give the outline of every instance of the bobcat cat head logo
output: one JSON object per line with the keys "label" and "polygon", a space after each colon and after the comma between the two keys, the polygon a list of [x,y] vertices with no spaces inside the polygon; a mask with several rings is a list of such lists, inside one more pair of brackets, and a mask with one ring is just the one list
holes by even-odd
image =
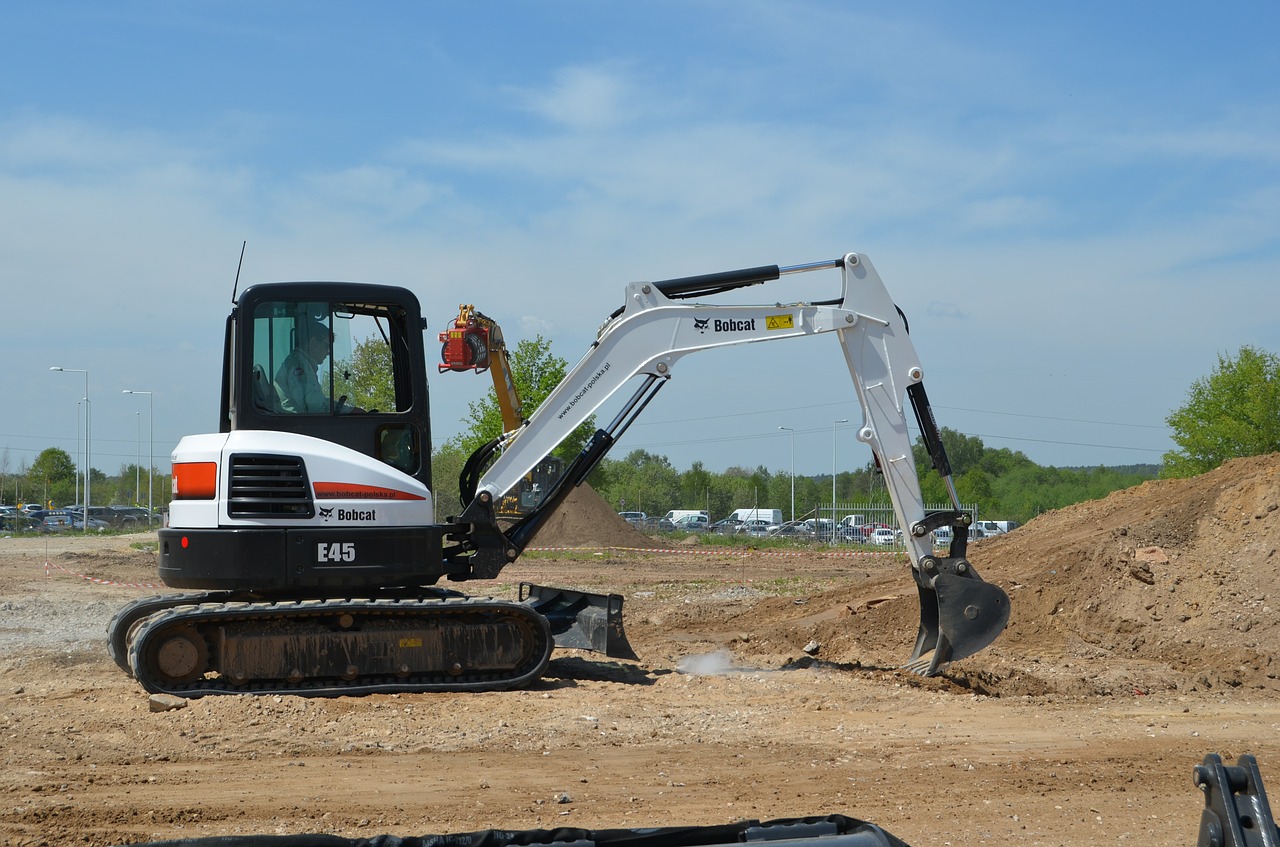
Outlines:
{"label": "bobcat cat head logo", "polygon": [[325,520],[328,520],[332,515],[333,511],[333,507],[328,508],[320,507],[319,510],[320,517]]}
{"label": "bobcat cat head logo", "polygon": [[705,332],[708,326],[710,319],[708,318],[698,319],[700,318],[694,318],[694,328],[700,332]]}

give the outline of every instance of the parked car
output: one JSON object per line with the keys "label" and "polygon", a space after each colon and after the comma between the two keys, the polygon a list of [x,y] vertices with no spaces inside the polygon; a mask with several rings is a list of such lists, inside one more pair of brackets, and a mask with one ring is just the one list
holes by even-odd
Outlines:
{"label": "parked car", "polygon": [[711,524],[710,530],[715,533],[720,534],[734,534],[742,524],[741,520],[734,518],[725,518]]}
{"label": "parked car", "polygon": [[867,539],[867,543],[877,546],[894,546],[900,543],[900,539],[898,531],[888,527],[878,527],[873,530]]}
{"label": "parked car", "polygon": [[53,510],[40,513],[40,519],[44,525],[51,531],[60,531],[73,529],[75,525],[75,518],[71,513],[64,510]]}
{"label": "parked car", "polygon": [[739,533],[756,537],[764,537],[769,535],[774,526],[765,520],[759,519],[746,521],[739,527]]}
{"label": "parked car", "polygon": [[813,532],[805,526],[805,522],[799,521],[787,521],[773,528],[771,535],[775,536],[802,539],[809,539],[813,537]]}
{"label": "parked car", "polygon": [[[87,526],[89,531],[102,531],[110,528],[110,524],[102,520],[91,517],[87,521]],[[79,515],[74,515],[72,521],[72,529],[83,531],[86,525],[86,521]]]}
{"label": "parked car", "polygon": [[810,518],[802,522],[803,525],[816,541],[829,542],[832,538],[833,523],[830,519],[814,518]]}
{"label": "parked car", "polygon": [[705,532],[709,530],[710,524],[709,520],[706,515],[698,514],[690,514],[673,521],[673,529],[677,531],[684,531]]}
{"label": "parked car", "polygon": [[619,516],[634,526],[641,528],[647,525],[648,519],[647,514],[641,511],[625,511],[619,512]]}
{"label": "parked car", "polygon": [[129,527],[146,525],[147,519],[147,511],[138,505],[109,505],[108,512],[113,513],[108,520],[111,526]]}
{"label": "parked car", "polygon": [[48,532],[49,531],[40,520],[16,512],[0,516],[0,531],[8,533]]}

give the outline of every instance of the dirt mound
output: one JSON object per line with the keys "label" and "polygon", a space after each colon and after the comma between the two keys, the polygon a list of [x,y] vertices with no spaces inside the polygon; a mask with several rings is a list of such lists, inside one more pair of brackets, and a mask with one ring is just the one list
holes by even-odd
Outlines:
{"label": "dirt mound", "polygon": [[621,517],[587,483],[575,487],[534,536],[531,546],[546,548],[575,547],[612,547],[641,548],[653,546],[651,540]]}
{"label": "dirt mound", "polygon": [[[1274,571],[1280,563],[1280,454],[1234,461],[1196,479],[1151,481],[1097,500],[1043,514],[1011,534],[971,543],[968,556],[983,577],[1008,591],[1012,608],[1009,627],[989,649],[950,667],[942,680],[920,682],[924,685],[958,685],[991,695],[1148,693],[1154,691],[1201,691],[1242,687],[1280,692],[1280,664],[1271,657],[1280,629],[1275,610]],[[821,645],[819,661],[889,671],[906,660],[919,619],[917,592],[902,560],[851,562],[848,570],[865,574],[853,585],[801,600],[775,597],[739,603],[716,618],[684,623],[731,647],[735,655],[762,663],[805,661],[797,647],[811,640]]]}
{"label": "dirt mound", "polygon": [[[1274,610],[1274,575],[1280,543],[1280,453],[1232,461],[1210,473],[1187,480],[1150,481],[1101,499],[1043,514],[1012,534],[974,544],[970,555],[986,577],[999,583],[1011,594],[1012,612],[1009,628],[998,643],[1009,659],[1025,663],[1064,657],[1070,670],[1078,659],[1105,666],[1111,656],[1152,663],[1152,678],[1133,681],[1136,687],[1164,685],[1185,689],[1227,685],[1280,689],[1271,653],[1280,629]],[[1097,667],[1080,667],[1082,673],[1106,677]]]}

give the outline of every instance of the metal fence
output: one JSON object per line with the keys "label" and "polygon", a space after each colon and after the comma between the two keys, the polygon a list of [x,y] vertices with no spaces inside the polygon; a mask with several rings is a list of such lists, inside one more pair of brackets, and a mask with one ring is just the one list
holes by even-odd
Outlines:
{"label": "metal fence", "polygon": [[[828,522],[836,528],[833,539],[835,543],[857,544],[866,542],[870,534],[875,528],[888,527],[900,534],[905,530],[899,524],[892,505],[888,503],[879,502],[875,503],[838,503],[834,506],[817,506],[809,515]],[[951,503],[941,504],[924,504],[925,513],[954,510]],[[961,504],[961,511],[968,513],[972,520],[976,522],[978,515],[978,504]],[[861,520],[844,522],[847,516],[860,516]]]}

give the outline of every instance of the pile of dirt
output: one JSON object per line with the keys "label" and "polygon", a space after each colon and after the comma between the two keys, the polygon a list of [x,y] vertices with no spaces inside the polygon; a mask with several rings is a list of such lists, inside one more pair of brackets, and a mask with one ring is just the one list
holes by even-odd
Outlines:
{"label": "pile of dirt", "polygon": [[1214,471],[1192,479],[1151,481],[1101,499],[1046,513],[1012,534],[976,544],[971,557],[1010,592],[1013,610],[1009,628],[1000,641],[1002,650],[1028,658],[1085,657],[1104,663],[1114,655],[1149,663],[1165,672],[1134,683],[1192,689],[1246,686],[1280,691],[1280,666],[1271,657],[1280,626],[1274,611],[1274,577],[1280,546],[1280,453],[1231,461]]}
{"label": "pile of dirt", "polygon": [[[1272,658],[1280,627],[1275,611],[1274,574],[1280,560],[1280,454],[1236,460],[1194,479],[1150,481],[1104,498],[1045,513],[1009,535],[977,541],[969,546],[968,557],[986,580],[1002,586],[1011,598],[1009,627],[990,648],[949,668],[945,679],[988,695],[1149,693],[1156,690],[1188,692],[1241,687],[1280,692],[1280,663]],[[765,601],[750,610],[751,637],[734,645],[735,651],[769,653],[763,645],[817,641],[824,661],[890,668],[904,660],[904,636],[915,630],[919,616],[916,593],[900,566],[890,569],[867,566],[866,580],[788,610],[785,598]]]}
{"label": "pile of dirt", "polygon": [[652,540],[625,520],[596,492],[584,482],[572,490],[533,537],[531,546],[537,548],[595,547],[645,548],[654,546]]}

